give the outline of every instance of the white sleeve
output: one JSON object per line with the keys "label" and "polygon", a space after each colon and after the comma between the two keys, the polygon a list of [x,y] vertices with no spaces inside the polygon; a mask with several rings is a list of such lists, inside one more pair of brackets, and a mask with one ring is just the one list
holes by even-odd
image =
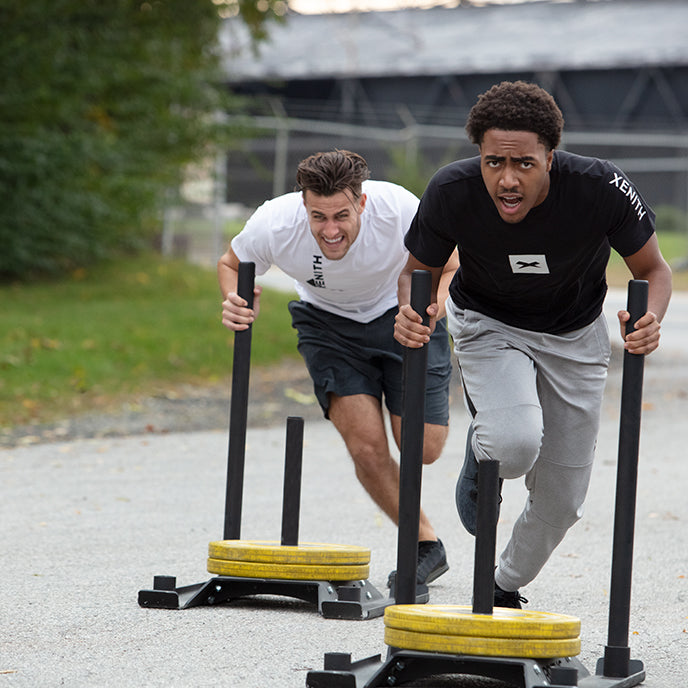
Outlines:
{"label": "white sleeve", "polygon": [[416,214],[419,204],[419,199],[411,192],[404,188],[399,197],[400,206],[399,209],[399,213],[403,229],[403,233],[404,237],[410,226],[412,221]]}
{"label": "white sleeve", "polygon": [[253,262],[255,266],[255,275],[262,275],[271,267],[274,261],[272,242],[272,215],[268,201],[257,209],[247,221],[240,233],[232,239],[231,246],[238,259],[243,262]]}

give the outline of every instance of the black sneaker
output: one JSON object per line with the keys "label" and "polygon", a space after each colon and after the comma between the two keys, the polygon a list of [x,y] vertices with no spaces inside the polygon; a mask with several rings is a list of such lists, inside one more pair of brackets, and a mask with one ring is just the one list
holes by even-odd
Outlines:
{"label": "black sneaker", "polygon": [[[473,425],[471,424],[468,430],[464,462],[456,486],[455,497],[458,513],[461,521],[465,528],[470,534],[475,536],[477,527],[477,509],[478,489],[477,485],[478,475],[478,464],[472,447]],[[497,508],[497,519],[499,516],[499,505],[501,501],[502,477],[499,481],[500,498]]]}
{"label": "black sneaker", "polygon": [[[436,541],[420,541],[418,544],[418,554],[416,583],[419,585],[426,585],[435,580],[449,569],[446,558],[446,551],[440,539]],[[396,576],[396,569],[389,574],[387,584],[387,588],[393,588]]]}
{"label": "black sneaker", "polygon": [[494,598],[494,607],[521,609],[523,603],[527,605],[528,601],[525,597],[521,596],[518,590],[512,592],[506,591],[501,588],[495,583]]}

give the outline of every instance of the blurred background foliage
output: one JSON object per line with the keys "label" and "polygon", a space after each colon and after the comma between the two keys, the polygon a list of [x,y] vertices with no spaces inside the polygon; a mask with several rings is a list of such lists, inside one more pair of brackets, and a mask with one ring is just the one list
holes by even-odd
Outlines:
{"label": "blurred background foliage", "polygon": [[167,189],[179,187],[186,165],[230,144],[236,134],[217,114],[240,110],[242,102],[230,96],[221,79],[218,28],[224,16],[240,16],[256,42],[265,38],[267,23],[280,19],[285,4],[279,0],[151,0],[145,3],[138,0],[4,0],[0,7],[0,83],[0,244],[0,282],[58,276],[96,260],[136,251],[150,244],[151,237],[159,230],[160,209]]}

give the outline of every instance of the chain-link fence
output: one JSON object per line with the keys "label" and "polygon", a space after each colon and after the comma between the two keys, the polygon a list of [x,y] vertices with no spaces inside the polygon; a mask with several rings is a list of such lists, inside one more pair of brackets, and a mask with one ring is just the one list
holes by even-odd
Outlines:
{"label": "chain-link fence", "polygon": [[[184,255],[197,262],[213,264],[224,250],[231,235],[252,210],[265,200],[292,190],[296,168],[300,160],[314,152],[339,148],[353,150],[366,158],[373,178],[387,180],[402,184],[418,195],[422,194],[426,182],[438,167],[456,159],[476,155],[477,151],[461,128],[415,124],[411,120],[404,129],[389,129],[315,120],[274,117],[255,117],[250,121],[257,135],[244,140],[221,161],[216,161],[215,169],[206,171],[203,193],[195,193],[195,202],[171,203],[166,211],[162,245],[163,253]],[[675,209],[682,222],[688,222],[688,134],[677,135],[652,132],[581,132],[565,132],[561,147],[572,152],[612,160],[629,176],[652,208],[667,207]]]}

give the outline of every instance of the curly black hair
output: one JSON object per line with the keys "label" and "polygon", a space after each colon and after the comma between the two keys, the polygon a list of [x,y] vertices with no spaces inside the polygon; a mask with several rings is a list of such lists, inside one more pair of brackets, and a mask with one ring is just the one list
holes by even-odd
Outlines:
{"label": "curly black hair", "polygon": [[315,153],[301,161],[298,166],[296,177],[297,184],[295,191],[311,191],[315,194],[322,196],[331,196],[339,192],[349,189],[356,199],[360,196],[362,189],[362,182],[369,178],[369,169],[364,158],[358,154],[345,150],[335,150],[331,151]]}
{"label": "curly black hair", "polygon": [[478,100],[469,113],[466,128],[470,141],[480,146],[486,131],[492,128],[511,131],[526,131],[535,133],[548,150],[553,150],[559,145],[564,122],[563,116],[553,97],[543,89],[535,84],[519,81],[511,82],[503,81],[479,96]]}

